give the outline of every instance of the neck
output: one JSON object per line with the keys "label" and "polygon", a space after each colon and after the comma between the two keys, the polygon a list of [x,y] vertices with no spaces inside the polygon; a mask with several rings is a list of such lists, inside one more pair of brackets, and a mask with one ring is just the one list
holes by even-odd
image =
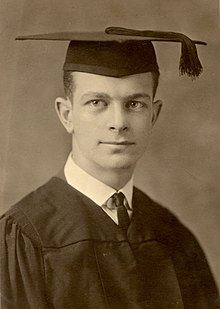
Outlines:
{"label": "neck", "polygon": [[72,157],[75,163],[81,168],[89,174],[103,183],[116,190],[119,190],[126,185],[126,183],[130,180],[132,176],[134,171],[134,167],[126,168],[105,169],[102,168],[98,166],[91,166],[91,164],[81,164],[83,163],[75,159],[77,158]]}
{"label": "neck", "polygon": [[103,173],[99,173],[93,174],[91,171],[90,174],[95,178],[109,186],[118,191],[119,190],[126,185],[126,184],[131,178],[133,174],[133,172],[129,171],[113,170],[108,171]]}

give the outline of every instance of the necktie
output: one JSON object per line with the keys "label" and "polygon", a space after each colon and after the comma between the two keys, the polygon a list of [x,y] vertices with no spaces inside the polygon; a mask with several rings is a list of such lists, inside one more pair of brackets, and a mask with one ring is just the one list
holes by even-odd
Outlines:
{"label": "necktie", "polygon": [[113,198],[114,203],[117,209],[117,214],[119,226],[120,226],[126,234],[128,227],[130,223],[130,219],[126,208],[124,204],[125,204],[125,197],[123,193],[121,192],[117,193],[116,193],[112,196]]}

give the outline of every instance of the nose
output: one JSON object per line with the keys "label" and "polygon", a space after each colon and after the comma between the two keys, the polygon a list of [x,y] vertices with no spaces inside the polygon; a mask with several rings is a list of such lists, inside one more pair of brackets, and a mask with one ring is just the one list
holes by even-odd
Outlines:
{"label": "nose", "polygon": [[129,128],[127,116],[126,112],[123,108],[123,107],[118,104],[115,104],[112,108],[112,112],[110,113],[109,126],[109,130],[111,130],[113,132],[118,132],[127,131]]}

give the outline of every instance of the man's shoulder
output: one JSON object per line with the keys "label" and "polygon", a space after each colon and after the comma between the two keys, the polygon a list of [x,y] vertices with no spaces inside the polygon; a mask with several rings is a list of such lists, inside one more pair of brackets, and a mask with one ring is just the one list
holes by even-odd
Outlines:
{"label": "man's shoulder", "polygon": [[175,220],[173,221],[178,221],[177,217],[166,207],[159,202],[156,201],[137,187],[134,187],[134,191],[133,198],[134,207],[136,207],[141,211],[145,213],[148,215],[156,216],[156,217],[169,222]]}
{"label": "man's shoulder", "polygon": [[157,235],[158,239],[162,242],[175,247],[181,244],[187,246],[191,245],[194,246],[197,241],[193,234],[191,232],[188,227],[186,227],[172,211],[150,197],[145,193],[139,189],[135,187],[134,190],[134,200],[133,198],[134,206],[134,211],[136,207],[138,213],[140,213],[145,225],[151,225]]}
{"label": "man's shoulder", "polygon": [[[2,222],[6,221],[11,224],[15,224],[21,231],[25,233],[31,238],[39,238],[42,243],[41,231],[47,230],[49,225],[56,225],[58,220],[63,216],[64,218],[66,215],[65,211],[61,212],[59,210],[60,205],[63,205],[64,195],[67,199],[69,194],[66,194],[66,191],[70,190],[69,186],[66,182],[61,179],[57,177],[52,177],[49,181],[44,184],[28,194],[15,204],[8,209],[1,217]],[[74,191],[72,191],[71,196],[74,200]]]}
{"label": "man's shoulder", "polygon": [[39,213],[40,210],[42,210],[44,205],[49,203],[50,199],[53,199],[55,196],[55,192],[59,191],[62,186],[62,180],[61,180],[56,177],[52,177],[51,179],[31,192],[29,193],[13,205],[5,212],[4,216],[10,215],[11,217],[15,212],[19,211],[23,212],[25,214],[30,215],[35,212]]}

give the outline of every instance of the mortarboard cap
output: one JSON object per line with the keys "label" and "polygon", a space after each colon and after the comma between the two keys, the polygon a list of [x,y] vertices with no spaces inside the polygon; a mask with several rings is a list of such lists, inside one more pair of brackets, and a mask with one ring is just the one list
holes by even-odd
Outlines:
{"label": "mortarboard cap", "polygon": [[44,34],[34,35],[20,36],[15,39],[20,40],[47,40],[70,41],[67,51],[66,57],[63,68],[64,71],[77,71],[115,77],[120,77],[128,75],[149,72],[159,71],[155,51],[152,42],[181,42],[181,54],[179,68],[180,74],[186,74],[192,78],[198,77],[202,71],[202,67],[197,54],[196,44],[206,45],[206,43],[201,41],[193,41],[183,34],[174,32],[138,30],[116,27],[107,27],[104,32],[68,32]]}

